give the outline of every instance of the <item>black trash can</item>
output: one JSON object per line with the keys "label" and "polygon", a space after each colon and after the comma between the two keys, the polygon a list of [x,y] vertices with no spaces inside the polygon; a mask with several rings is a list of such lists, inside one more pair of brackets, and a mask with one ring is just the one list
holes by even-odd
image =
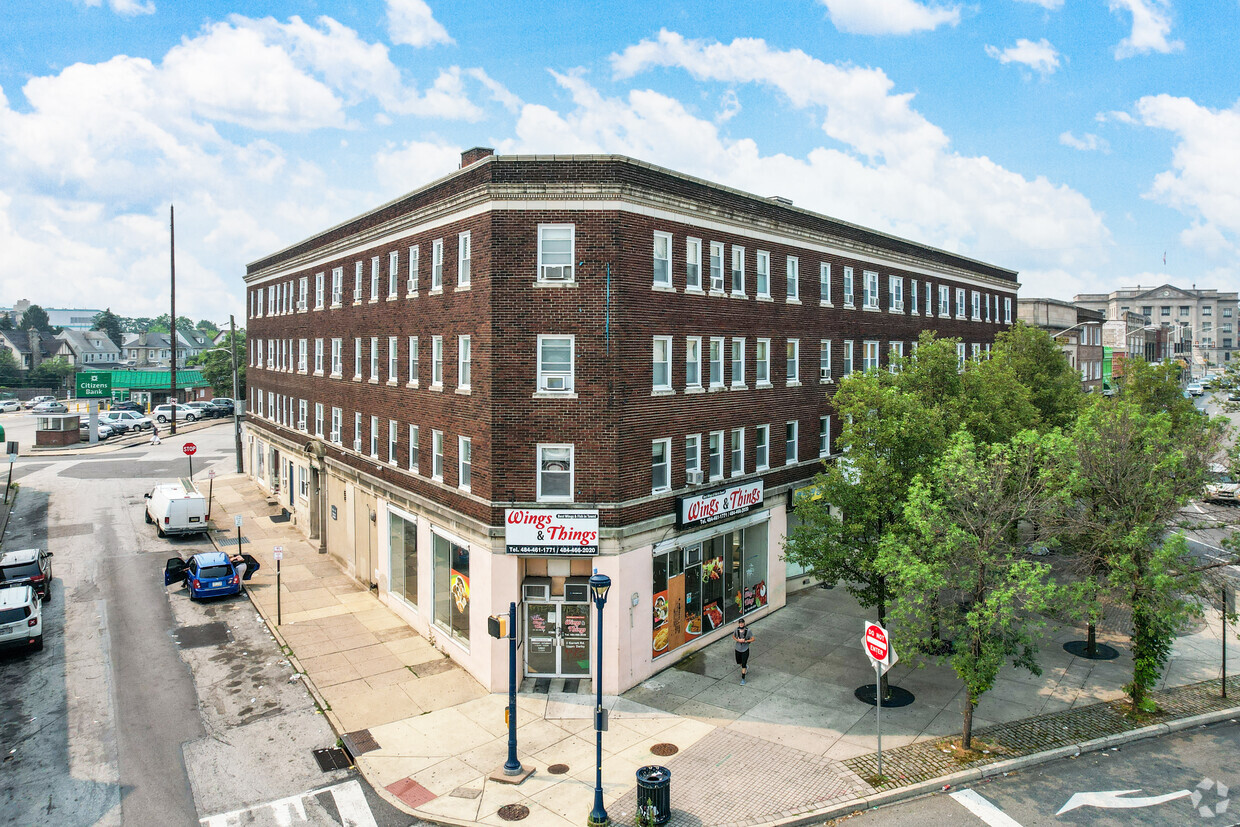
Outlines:
{"label": "black trash can", "polygon": [[670,770],[664,766],[651,765],[643,767],[636,771],[637,791],[637,808],[648,807],[653,811],[655,825],[665,825],[671,819],[670,795]]}

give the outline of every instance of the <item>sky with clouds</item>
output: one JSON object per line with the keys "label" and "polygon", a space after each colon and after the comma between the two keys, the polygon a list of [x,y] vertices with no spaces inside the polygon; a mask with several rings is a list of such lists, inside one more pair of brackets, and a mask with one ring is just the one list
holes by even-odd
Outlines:
{"label": "sky with clouds", "polygon": [[196,320],[242,316],[245,264],[457,169],[461,149],[485,144],[504,154],[619,153],[763,195],[784,195],[806,208],[1020,271],[1025,296],[1056,296],[1166,281],[1235,290],[1240,269],[1240,92],[1234,54],[1240,30],[1240,0],[1189,4],[1179,0],[790,0],[768,4],[727,0],[589,3],[438,0],[247,0],[6,0],[0,36],[0,306],[25,298],[50,307],[109,307],[124,315],[159,315],[168,307],[168,207],[176,206],[178,308]]}

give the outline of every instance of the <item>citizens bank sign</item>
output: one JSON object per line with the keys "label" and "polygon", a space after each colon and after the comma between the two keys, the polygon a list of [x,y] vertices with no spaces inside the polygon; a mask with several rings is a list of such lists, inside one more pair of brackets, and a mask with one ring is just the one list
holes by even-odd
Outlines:
{"label": "citizens bank sign", "polygon": [[678,527],[683,528],[707,524],[742,514],[762,504],[764,491],[763,481],[759,479],[718,491],[700,495],[679,498],[677,511]]}
{"label": "citizens bank sign", "polygon": [[505,515],[506,554],[533,556],[592,556],[599,554],[599,519],[597,510],[521,509],[507,509]]}

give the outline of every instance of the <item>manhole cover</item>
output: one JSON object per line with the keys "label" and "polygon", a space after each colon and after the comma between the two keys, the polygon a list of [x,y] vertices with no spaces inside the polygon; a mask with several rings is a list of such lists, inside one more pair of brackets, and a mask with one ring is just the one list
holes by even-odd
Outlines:
{"label": "manhole cover", "polygon": [[530,812],[527,806],[516,804],[503,805],[498,811],[498,814],[501,819],[508,821],[518,821],[527,818]]}
{"label": "manhole cover", "polygon": [[566,764],[559,763],[548,766],[548,772],[555,775],[566,774],[569,770],[569,766]]}
{"label": "manhole cover", "polygon": [[345,748],[351,755],[356,756],[378,749],[379,745],[368,728],[344,734],[341,739]]}
{"label": "manhole cover", "polygon": [[173,634],[179,646],[183,649],[196,648],[215,645],[228,644],[232,639],[227,623],[221,621],[179,627]]}
{"label": "manhole cover", "polygon": [[678,752],[678,748],[676,745],[669,743],[657,743],[651,747],[651,753],[657,756],[665,757],[673,755]]}

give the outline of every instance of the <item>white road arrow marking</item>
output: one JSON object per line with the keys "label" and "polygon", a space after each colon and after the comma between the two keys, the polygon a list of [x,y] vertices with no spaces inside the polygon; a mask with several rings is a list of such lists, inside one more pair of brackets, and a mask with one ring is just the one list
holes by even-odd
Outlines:
{"label": "white road arrow marking", "polygon": [[1109,809],[1121,809],[1140,808],[1154,806],[1174,800],[1191,796],[1191,790],[1182,790],[1162,795],[1136,798],[1120,798],[1140,791],[1139,789],[1127,790],[1087,792],[1073,794],[1067,802],[1055,815],[1060,815],[1071,810],[1087,806]]}
{"label": "white road arrow marking", "polygon": [[991,827],[1021,827],[1021,825],[984,797],[971,789],[962,789],[949,795],[955,800],[984,822]]}

